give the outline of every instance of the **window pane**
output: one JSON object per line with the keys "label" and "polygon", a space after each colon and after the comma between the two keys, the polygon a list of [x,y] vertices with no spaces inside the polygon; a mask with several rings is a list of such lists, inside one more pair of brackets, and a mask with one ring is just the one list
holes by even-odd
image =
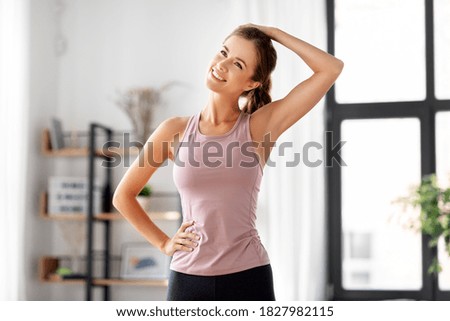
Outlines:
{"label": "window pane", "polygon": [[420,126],[418,118],[401,119],[347,120],[342,122],[342,140],[346,142],[341,151],[341,156],[346,165],[342,167],[342,201],[343,287],[347,289],[406,290],[416,290],[422,287],[422,274],[421,235],[406,227],[407,218],[417,217],[418,211],[412,210],[408,213],[399,212],[399,205],[391,202],[408,194],[411,186],[420,182]]}
{"label": "window pane", "polygon": [[450,1],[446,0],[434,0],[434,31],[435,53],[435,76],[436,98],[441,99],[450,99],[450,21]]}
{"label": "window pane", "polygon": [[336,84],[336,100],[341,103],[370,102],[405,101],[424,100],[426,95],[425,78],[425,35],[424,0],[336,0],[335,13],[335,54],[346,63],[344,70]]}
{"label": "window pane", "polygon": [[[448,126],[450,123],[450,112],[440,112],[436,114],[436,172],[438,184],[441,188],[450,188],[450,129]],[[439,275],[439,286],[441,290],[450,290],[450,260],[449,256],[445,250],[443,239],[441,239],[438,245],[438,258],[444,270]]]}

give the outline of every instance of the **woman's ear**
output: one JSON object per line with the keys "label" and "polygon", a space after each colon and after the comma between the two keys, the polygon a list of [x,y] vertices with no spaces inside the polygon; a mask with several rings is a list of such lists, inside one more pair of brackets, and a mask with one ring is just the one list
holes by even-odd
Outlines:
{"label": "woman's ear", "polygon": [[245,90],[246,92],[247,90],[247,92],[252,90],[256,88],[261,86],[261,83],[259,82],[253,82],[249,84]]}

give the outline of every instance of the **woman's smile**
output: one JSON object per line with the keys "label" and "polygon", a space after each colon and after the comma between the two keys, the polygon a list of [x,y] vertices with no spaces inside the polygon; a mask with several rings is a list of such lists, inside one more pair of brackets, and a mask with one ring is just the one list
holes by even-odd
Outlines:
{"label": "woman's smile", "polygon": [[225,82],[226,82],[226,80],[218,74],[216,70],[213,67],[211,70],[211,74],[214,76],[212,77],[220,81]]}

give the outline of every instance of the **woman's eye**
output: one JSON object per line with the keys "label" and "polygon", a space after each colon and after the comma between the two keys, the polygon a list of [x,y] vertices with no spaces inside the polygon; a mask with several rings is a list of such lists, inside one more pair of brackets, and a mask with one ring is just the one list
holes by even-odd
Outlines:
{"label": "woman's eye", "polygon": [[220,51],[222,55],[226,57],[227,55],[226,51],[222,50]]}
{"label": "woman's eye", "polygon": [[242,69],[242,65],[239,63],[235,63],[235,64],[238,68]]}

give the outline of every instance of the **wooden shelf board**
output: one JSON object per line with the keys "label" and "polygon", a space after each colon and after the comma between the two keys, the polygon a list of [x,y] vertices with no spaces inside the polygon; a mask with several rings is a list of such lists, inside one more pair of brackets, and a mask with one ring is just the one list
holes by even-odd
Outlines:
{"label": "wooden shelf board", "polygon": [[[53,157],[88,157],[89,151],[87,147],[77,148],[64,148],[57,150],[52,150],[50,140],[50,134],[49,129],[44,129],[42,135],[42,140],[41,149],[42,153],[46,156]],[[129,155],[139,155],[140,151],[142,150],[137,147],[133,146],[126,150],[123,148],[111,147],[107,149],[97,149],[95,153],[97,157],[98,156],[102,157],[106,156]]]}
{"label": "wooden shelf board", "polygon": [[[152,220],[178,220],[180,217],[180,213],[176,211],[167,211],[163,212],[149,212],[147,213]],[[121,220],[125,218],[121,215],[122,214],[117,213],[100,213],[94,217],[98,220]]]}
{"label": "wooden shelf board", "polygon": [[86,221],[86,215],[83,213],[77,214],[73,213],[75,214],[58,214],[44,215],[42,216],[44,220],[66,221]]}
{"label": "wooden shelf board", "polygon": [[[78,221],[86,221],[87,217],[84,213],[76,214],[77,213],[71,214],[67,214],[46,214],[42,215],[43,220]],[[180,213],[176,211],[171,211],[169,212],[152,212],[148,213],[148,214],[152,220],[178,220],[180,216]],[[117,213],[100,213],[95,215],[93,219],[101,221],[116,220],[123,220],[124,218],[123,216]]]}
{"label": "wooden shelf board", "polygon": [[[149,286],[168,287],[168,279],[158,280],[136,280],[114,279],[93,279],[93,284],[99,286],[121,286],[119,285],[126,286]],[[57,279],[48,278],[46,279],[41,279],[41,282],[46,283],[60,284],[75,285],[84,285],[86,280],[82,279],[73,280]]]}
{"label": "wooden shelf board", "polygon": [[164,287],[168,286],[168,281],[167,279],[157,280],[135,280],[115,279],[94,279],[93,282],[96,285],[115,285],[136,286],[159,286]]}
{"label": "wooden shelf board", "polygon": [[47,283],[60,284],[77,285],[83,285],[85,284],[85,280],[81,279],[73,280],[63,279],[59,280],[45,279],[41,279],[42,282]]}

